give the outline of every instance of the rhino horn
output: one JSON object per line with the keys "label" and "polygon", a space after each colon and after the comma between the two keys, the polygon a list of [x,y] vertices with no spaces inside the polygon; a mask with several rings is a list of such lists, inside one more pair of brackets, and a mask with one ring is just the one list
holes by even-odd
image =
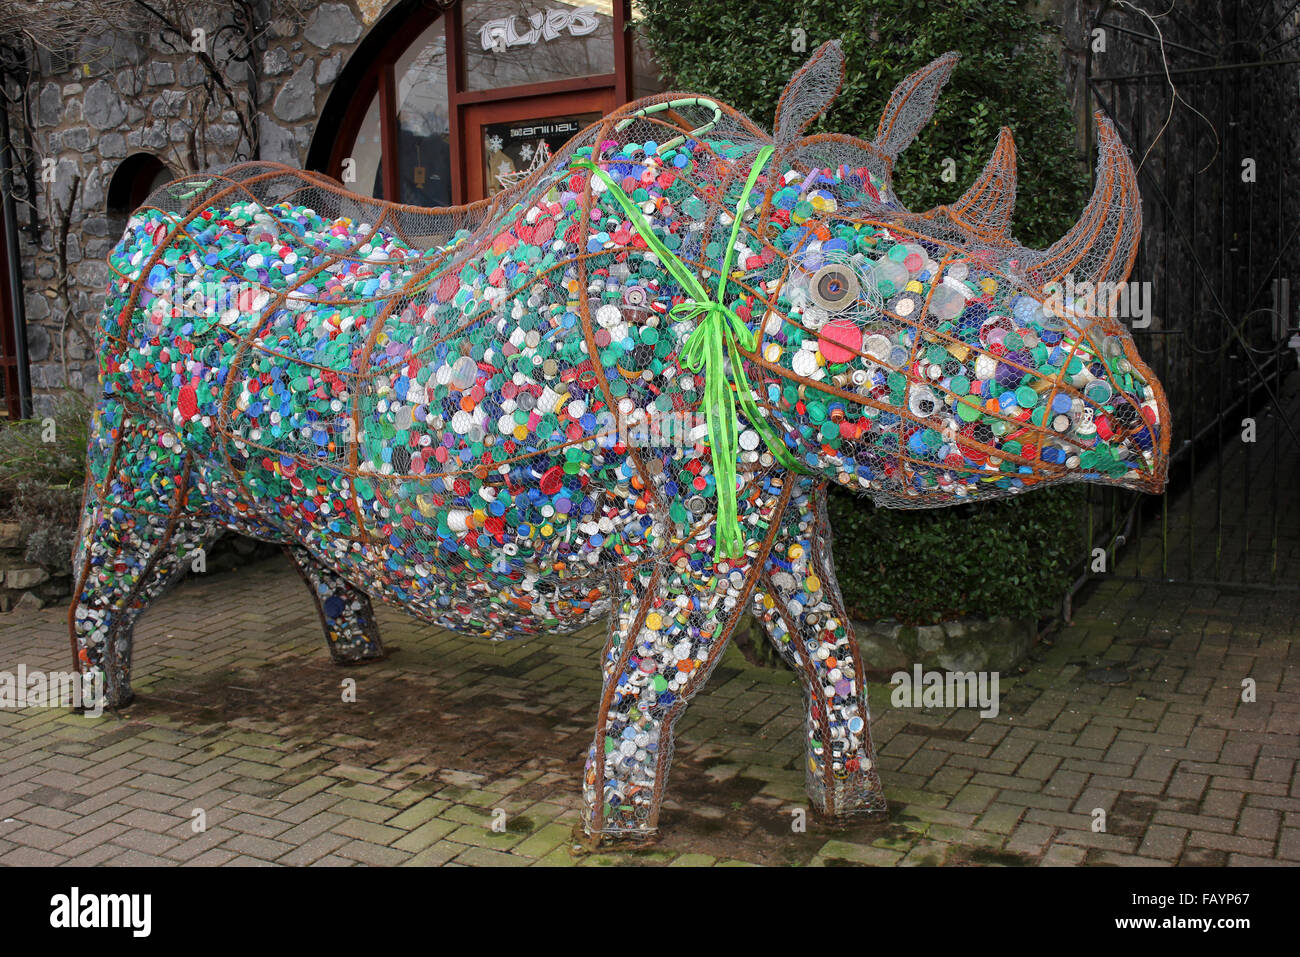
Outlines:
{"label": "rhino horn", "polygon": [[1009,128],[1002,127],[994,151],[979,177],[961,198],[947,208],[946,212],[954,222],[988,242],[993,243],[1006,242],[1011,218],[1014,210],[1016,191],[1016,154],[1013,136]]}
{"label": "rhino horn", "polygon": [[1142,225],[1136,174],[1128,153],[1111,121],[1100,111],[1095,114],[1098,130],[1098,160],[1094,190],[1081,218],[1070,231],[1030,264],[1044,283],[1063,280],[1068,274],[1075,283],[1122,283],[1127,279],[1137,254]]}

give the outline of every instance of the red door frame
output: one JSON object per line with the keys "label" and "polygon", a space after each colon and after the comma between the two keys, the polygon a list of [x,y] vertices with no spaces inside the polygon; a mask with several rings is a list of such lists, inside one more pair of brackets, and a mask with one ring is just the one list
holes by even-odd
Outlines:
{"label": "red door frame", "polygon": [[[604,113],[632,99],[631,35],[626,27],[630,20],[630,0],[614,0],[612,6],[614,34],[614,73],[481,91],[465,91],[463,33],[460,3],[456,3],[442,14],[446,39],[453,204],[460,205],[479,198],[471,188],[471,176],[477,177],[481,186],[481,144],[476,144],[477,136],[469,136],[472,121],[474,133],[487,116],[493,115],[490,121],[526,117],[528,113],[514,113],[522,108],[538,116],[590,111],[598,107],[577,109],[564,105],[579,102],[599,102]],[[398,128],[394,64],[414,40],[438,18],[438,10],[421,6],[405,17],[358,84],[336,134],[327,172],[337,178],[355,142],[369,106],[377,92],[380,98],[381,152],[382,181],[385,198],[395,202],[400,196],[399,168],[390,159],[397,156]],[[476,165],[469,164],[469,152],[476,152]],[[589,94],[577,99],[569,94]]]}
{"label": "red door frame", "polygon": [[507,100],[495,99],[489,102],[468,104],[460,111],[463,128],[461,142],[465,145],[462,153],[466,203],[486,198],[486,189],[483,179],[483,138],[481,131],[482,125],[550,116],[592,113],[609,114],[615,107],[612,88],[525,96]]}

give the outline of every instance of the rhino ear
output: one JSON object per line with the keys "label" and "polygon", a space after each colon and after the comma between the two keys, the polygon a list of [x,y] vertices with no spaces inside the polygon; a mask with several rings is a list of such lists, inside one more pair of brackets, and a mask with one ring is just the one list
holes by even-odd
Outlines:
{"label": "rhino ear", "polygon": [[774,131],[774,138],[779,145],[788,145],[796,139],[822,114],[831,106],[844,82],[844,57],[839,40],[832,40],[823,44],[787,84],[777,104]]}
{"label": "rhino ear", "polygon": [[873,145],[892,162],[916,136],[929,120],[934,110],[940,91],[950,76],[959,58],[957,53],[949,52],[904,78],[894,90],[883,113]]}

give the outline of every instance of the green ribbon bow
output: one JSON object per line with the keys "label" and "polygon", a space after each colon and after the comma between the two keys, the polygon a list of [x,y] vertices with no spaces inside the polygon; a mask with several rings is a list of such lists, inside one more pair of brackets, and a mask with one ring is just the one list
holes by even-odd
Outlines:
{"label": "green ribbon bow", "polygon": [[[789,470],[802,471],[796,460],[762,417],[752,394],[740,350],[755,351],[756,339],[743,320],[724,303],[735,247],[751,192],[774,147],[769,145],[760,149],[746,181],[736,212],[720,275],[716,299],[712,298],[690,269],[661,242],[635,204],[607,174],[590,160],[575,161],[572,166],[587,168],[600,178],[639,234],[686,292],[689,300],[673,307],[668,314],[678,321],[701,320],[686,341],[680,357],[682,366],[696,372],[704,371],[706,421],[718,499],[714,559],[741,557],[746,543],[738,522],[736,493],[739,440],[736,401],[777,460]],[[728,358],[734,380],[734,391],[725,371]]]}

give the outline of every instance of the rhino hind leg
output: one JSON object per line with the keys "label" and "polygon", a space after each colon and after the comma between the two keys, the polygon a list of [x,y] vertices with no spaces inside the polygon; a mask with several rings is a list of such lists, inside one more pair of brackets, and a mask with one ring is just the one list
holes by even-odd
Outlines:
{"label": "rhino hind leg", "polygon": [[125,417],[117,429],[107,429],[91,441],[90,462],[77,545],[73,558],[74,600],[69,611],[69,633],[76,670],[100,674],[107,706],[120,709],[132,701],[133,638],[135,622],[149,605],[185,574],[220,531],[190,511],[191,479],[188,456],[160,451],[159,429],[150,423]]}
{"label": "rhino hind leg", "polygon": [[609,636],[602,659],[603,689],[594,742],[588,754],[583,785],[584,801],[583,826],[587,834],[608,839],[646,840],[655,837],[673,751],[674,726],[689,700],[707,681],[747,600],[752,581],[747,568],[733,567],[731,573],[707,580],[710,573],[664,566],[638,568],[623,587],[622,600],[615,586]]}
{"label": "rhino hind leg", "polygon": [[353,664],[383,658],[385,654],[369,597],[337,573],[323,564],[307,549],[297,545],[287,545],[284,550],[308,587],[317,607],[332,660],[339,664]]}
{"label": "rhino hind leg", "polygon": [[807,791],[814,807],[831,817],[887,812],[872,741],[862,657],[835,579],[825,507],[825,485],[808,488],[806,499],[792,501],[783,530],[774,544],[754,598],[754,610],[777,651],[801,679],[805,691],[807,754],[805,765]]}

